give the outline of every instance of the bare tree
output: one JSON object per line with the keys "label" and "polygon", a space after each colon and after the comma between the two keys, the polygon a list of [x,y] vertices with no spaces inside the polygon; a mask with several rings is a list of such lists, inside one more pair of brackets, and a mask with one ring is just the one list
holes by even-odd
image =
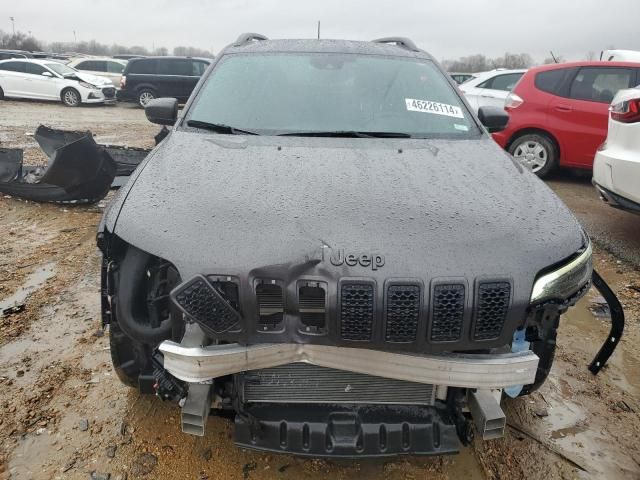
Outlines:
{"label": "bare tree", "polygon": [[596,59],[596,55],[594,51],[588,51],[585,57],[586,61],[593,61]]}
{"label": "bare tree", "polygon": [[485,71],[497,68],[506,68],[513,69],[528,68],[534,64],[532,56],[526,53],[514,54],[507,52],[503,56],[492,59],[488,59],[485,55],[479,54],[463,57],[456,60],[448,60],[446,59],[442,61],[444,67],[451,72],[467,72],[471,73]]}
{"label": "bare tree", "polygon": [[204,57],[213,58],[213,54],[207,50],[201,49],[194,47],[178,46],[173,49],[173,55],[178,56]]}
{"label": "bare tree", "polygon": [[0,48],[33,51],[38,51],[42,49],[42,46],[40,42],[32,36],[21,32],[17,32],[14,34],[10,34],[0,31]]}

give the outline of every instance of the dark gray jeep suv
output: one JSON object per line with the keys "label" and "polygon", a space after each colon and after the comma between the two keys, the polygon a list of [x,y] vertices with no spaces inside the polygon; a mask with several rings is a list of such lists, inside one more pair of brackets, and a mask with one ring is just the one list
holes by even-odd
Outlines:
{"label": "dark gray jeep suv", "polygon": [[219,54],[179,115],[176,99],[156,99],[145,107],[150,121],[175,127],[139,167],[103,217],[97,240],[104,255],[102,298],[104,323],[110,325],[113,364],[123,382],[181,405],[183,431],[203,436],[209,412],[234,414],[236,442],[243,447],[314,456],[361,457],[408,453],[429,454],[452,453],[477,430],[484,438],[501,437],[506,423],[499,399],[529,393],[545,380],[553,360],[559,316],[589,288],[592,276],[591,243],[572,214],[542,182],[495,145],[488,132],[504,128],[509,118],[501,109],[481,109],[476,118],[453,82],[432,57],[402,37],[365,42],[322,40],[269,40],[258,34],[245,34]]}

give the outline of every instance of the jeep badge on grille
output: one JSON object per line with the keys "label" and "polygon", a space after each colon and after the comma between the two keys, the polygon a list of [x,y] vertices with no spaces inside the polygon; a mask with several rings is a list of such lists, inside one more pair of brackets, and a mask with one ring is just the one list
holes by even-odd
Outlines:
{"label": "jeep badge on grille", "polygon": [[385,256],[378,254],[363,254],[359,255],[351,254],[346,254],[344,250],[341,249],[336,252],[332,251],[330,257],[330,261],[332,265],[337,266],[345,265],[353,267],[359,265],[363,267],[371,267],[374,272],[385,265]]}

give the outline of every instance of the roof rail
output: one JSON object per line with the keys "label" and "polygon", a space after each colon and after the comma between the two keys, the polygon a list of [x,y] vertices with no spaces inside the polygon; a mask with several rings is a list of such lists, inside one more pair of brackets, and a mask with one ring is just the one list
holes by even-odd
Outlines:
{"label": "roof rail", "polygon": [[409,50],[418,52],[420,50],[411,39],[404,37],[386,37],[384,38],[376,39],[371,42],[375,43],[390,44],[394,44],[398,46]]}
{"label": "roof rail", "polygon": [[237,39],[234,43],[233,46],[237,47],[242,46],[249,43],[253,41],[260,41],[269,40],[266,36],[256,33],[242,33]]}

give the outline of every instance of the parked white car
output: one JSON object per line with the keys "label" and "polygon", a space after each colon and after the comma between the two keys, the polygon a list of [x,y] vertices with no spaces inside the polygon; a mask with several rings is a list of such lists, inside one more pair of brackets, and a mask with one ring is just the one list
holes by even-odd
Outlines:
{"label": "parked white car", "polygon": [[116,90],[108,79],[80,72],[61,63],[49,60],[22,59],[0,60],[0,97],[33,99],[62,101],[65,105],[74,107],[84,103],[115,103],[115,96]]}
{"label": "parked white car", "polygon": [[600,193],[603,200],[615,207],[631,211],[640,214],[640,86],[633,89],[619,91],[612,103],[610,108],[608,137],[595,156],[593,171],[593,183]]}
{"label": "parked white car", "polygon": [[464,94],[471,106],[477,112],[480,107],[493,106],[503,108],[507,96],[526,71],[525,69],[512,70],[502,69],[498,69],[490,71],[475,74],[476,78],[471,79],[460,85],[460,89]]}
{"label": "parked white car", "polygon": [[109,79],[115,87],[119,88],[123,70],[127,64],[127,60],[121,60],[110,58],[104,58],[94,57],[92,58],[77,58],[70,61],[67,65],[83,73],[91,74]]}

